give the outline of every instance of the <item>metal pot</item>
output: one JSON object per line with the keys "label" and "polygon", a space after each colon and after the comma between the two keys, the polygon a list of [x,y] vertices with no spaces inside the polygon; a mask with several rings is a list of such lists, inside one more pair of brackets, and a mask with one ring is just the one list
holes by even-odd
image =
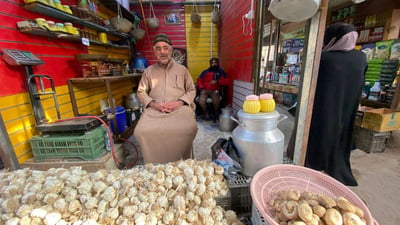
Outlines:
{"label": "metal pot", "polygon": [[219,129],[224,132],[231,132],[235,127],[235,123],[231,118],[233,112],[232,108],[228,107],[226,107],[221,109],[221,113],[219,116]]}
{"label": "metal pot", "polygon": [[283,163],[284,139],[284,135],[277,126],[279,122],[287,118],[287,115],[279,114],[277,111],[265,113],[248,114],[240,110],[238,113],[239,121],[232,117],[230,118],[240,124],[233,130],[232,135],[233,142],[237,149],[240,159],[240,163],[242,167],[242,173],[248,176],[252,176],[260,169],[270,165]]}
{"label": "metal pot", "polygon": [[140,108],[140,103],[138,98],[137,97],[136,93],[133,92],[129,94],[128,95],[126,99],[126,107],[128,108],[132,108],[130,109],[136,110]]}

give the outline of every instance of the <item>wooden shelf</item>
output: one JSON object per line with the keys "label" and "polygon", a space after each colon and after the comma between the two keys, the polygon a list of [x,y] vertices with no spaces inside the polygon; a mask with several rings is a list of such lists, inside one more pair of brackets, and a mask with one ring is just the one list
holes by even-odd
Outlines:
{"label": "wooden shelf", "polygon": [[[42,36],[51,38],[55,38],[70,41],[76,42],[80,42],[82,41],[82,37],[78,35],[74,35],[65,33],[55,32],[47,30],[40,28],[36,28],[32,29],[20,29],[20,32],[26,34]],[[90,44],[102,45],[107,47],[120,48],[124,48],[129,49],[129,45],[118,45],[110,43],[103,43],[99,41],[91,40],[89,40]]]}
{"label": "wooden shelf", "polygon": [[105,27],[89,21],[84,20],[62,11],[47,5],[37,2],[33,3],[25,4],[24,7],[26,10],[34,12],[54,18],[67,22],[71,22],[71,23],[83,26],[97,31],[104,32],[122,38],[126,38],[130,37],[126,34],[110,30],[109,29]]}
{"label": "wooden shelf", "polygon": [[[81,83],[101,83],[105,84],[105,86],[110,104],[110,108],[113,115],[115,115],[115,106],[113,100],[113,95],[111,85],[112,82],[115,82],[129,80],[133,83],[136,82],[141,77],[142,73],[133,73],[135,74],[131,74],[120,76],[114,76],[94,77],[90,77],[72,78],[68,79],[68,85],[71,102],[71,103],[73,110],[75,116],[79,116],[79,110],[76,99],[74,88],[73,89],[74,84]],[[116,136],[117,135],[119,135],[117,127],[117,122],[115,116],[114,116],[113,120],[113,124]]]}
{"label": "wooden shelf", "polygon": [[298,86],[287,84],[275,83],[269,82],[264,85],[264,89],[280,92],[292,94],[298,94]]}
{"label": "wooden shelf", "polygon": [[130,79],[134,78],[139,77],[143,74],[140,73],[136,73],[132,74],[129,74],[121,76],[112,76],[94,77],[89,77],[71,78],[67,80],[70,81],[74,83],[78,83],[95,82],[114,81],[118,81]]}
{"label": "wooden shelf", "polygon": [[371,100],[365,99],[361,99],[360,103],[361,103],[362,106],[366,106],[376,108],[390,108],[390,103],[383,102]]}

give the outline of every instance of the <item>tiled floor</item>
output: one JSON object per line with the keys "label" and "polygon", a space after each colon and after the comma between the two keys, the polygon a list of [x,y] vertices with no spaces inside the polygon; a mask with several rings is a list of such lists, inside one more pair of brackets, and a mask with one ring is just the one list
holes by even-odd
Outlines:
{"label": "tiled floor", "polygon": [[219,138],[223,138],[227,139],[231,136],[231,132],[223,132],[219,130],[219,126],[218,123],[214,123],[211,121],[198,120],[197,122],[198,126],[198,132],[195,139],[193,144],[194,154],[194,158],[198,159],[199,160],[207,159],[211,159],[211,147],[218,139]]}

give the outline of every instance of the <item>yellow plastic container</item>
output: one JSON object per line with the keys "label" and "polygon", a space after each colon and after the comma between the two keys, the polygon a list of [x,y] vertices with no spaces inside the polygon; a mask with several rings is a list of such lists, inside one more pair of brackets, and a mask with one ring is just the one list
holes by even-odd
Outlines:
{"label": "yellow plastic container", "polygon": [[72,23],[66,22],[64,23],[64,27],[67,33],[74,34],[74,31]]}
{"label": "yellow plastic container", "polygon": [[48,5],[54,8],[55,8],[54,1],[52,0],[47,0]]}
{"label": "yellow plastic container", "polygon": [[273,95],[269,93],[264,93],[266,94],[261,94],[260,97],[261,112],[273,112],[275,110],[275,106],[276,106],[275,102],[273,98]]}
{"label": "yellow plastic container", "polygon": [[46,20],[43,18],[36,18],[35,20],[39,27],[44,28],[48,27]]}
{"label": "yellow plastic container", "polygon": [[55,24],[56,28],[56,31],[65,32],[66,32],[66,30],[63,23],[57,23]]}
{"label": "yellow plastic container", "polygon": [[80,34],[78,28],[74,27],[73,28],[73,35],[79,35]]}
{"label": "yellow plastic container", "polygon": [[247,113],[254,114],[260,112],[261,106],[260,104],[259,97],[255,95],[250,95],[246,96],[246,99],[243,104],[243,111]]}
{"label": "yellow plastic container", "polygon": [[63,11],[67,13],[72,15],[73,14],[71,8],[70,10],[70,6],[66,5],[62,5],[63,9]]}
{"label": "yellow plastic container", "polygon": [[108,43],[108,41],[107,34],[105,32],[101,32],[97,35],[99,35],[99,40],[103,43]]}
{"label": "yellow plastic container", "polygon": [[56,25],[54,21],[47,21],[48,27],[49,30],[52,31],[57,31]]}
{"label": "yellow plastic container", "polygon": [[55,8],[57,8],[59,10],[63,11],[64,9],[62,4],[60,0],[53,0]]}

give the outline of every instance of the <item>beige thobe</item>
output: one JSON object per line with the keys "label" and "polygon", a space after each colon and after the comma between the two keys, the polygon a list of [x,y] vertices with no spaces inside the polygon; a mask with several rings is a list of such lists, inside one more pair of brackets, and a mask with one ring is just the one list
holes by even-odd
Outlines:
{"label": "beige thobe", "polygon": [[[197,124],[195,119],[194,106],[193,102],[196,92],[192,78],[188,70],[183,66],[173,61],[171,61],[166,68],[156,64],[152,65],[145,70],[139,83],[137,95],[140,102],[143,104],[144,110],[135,129],[134,135],[140,146],[145,163],[165,163],[190,158],[192,155],[192,147],[193,141],[197,133]],[[170,113],[162,113],[148,106],[153,99],[156,102],[167,102],[181,100],[187,103]]]}

